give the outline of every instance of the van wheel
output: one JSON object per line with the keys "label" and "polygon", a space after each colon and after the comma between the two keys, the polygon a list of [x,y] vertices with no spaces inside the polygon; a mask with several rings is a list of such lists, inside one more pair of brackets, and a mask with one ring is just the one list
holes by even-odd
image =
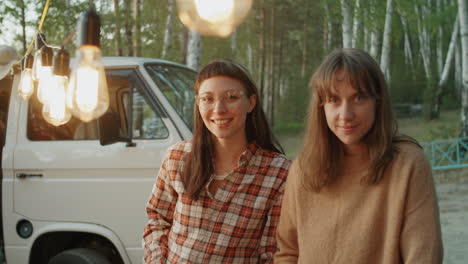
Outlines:
{"label": "van wheel", "polygon": [[111,264],[111,262],[103,255],[97,251],[92,249],[86,248],[75,248],[77,249],[72,249],[64,251],[58,254],[51,259],[47,264]]}

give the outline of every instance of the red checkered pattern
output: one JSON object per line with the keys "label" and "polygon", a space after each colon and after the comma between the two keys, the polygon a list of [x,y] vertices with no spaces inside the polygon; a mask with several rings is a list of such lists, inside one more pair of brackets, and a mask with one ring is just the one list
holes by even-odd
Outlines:
{"label": "red checkered pattern", "polygon": [[143,242],[145,249],[144,259],[146,263],[272,263],[274,254],[277,249],[275,234],[280,212],[281,199],[284,191],[284,184],[291,161],[281,154],[261,149],[257,144],[250,144],[241,157],[238,165],[219,187],[215,194],[211,194],[208,190],[209,183],[202,191],[198,200],[193,200],[185,191],[182,183],[180,174],[183,164],[183,157],[190,151],[191,145],[190,140],[176,144],[169,149],[161,167],[146,208],[149,220],[145,228],[143,236]]}

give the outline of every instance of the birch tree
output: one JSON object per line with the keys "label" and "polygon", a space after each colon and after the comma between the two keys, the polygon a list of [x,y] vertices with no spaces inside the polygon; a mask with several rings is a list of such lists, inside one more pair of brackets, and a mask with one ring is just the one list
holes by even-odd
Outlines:
{"label": "birch tree", "polygon": [[174,0],[168,0],[167,2],[168,4],[167,11],[166,26],[165,24],[164,36],[162,52],[161,57],[166,59],[168,51],[171,45],[173,30],[173,19],[175,10],[174,9],[175,5]]}
{"label": "birch tree", "polygon": [[191,68],[195,70],[198,70],[200,62],[201,48],[201,35],[193,31],[189,31],[188,41],[187,48],[187,52],[186,65]]}
{"label": "birch tree", "polygon": [[351,48],[352,46],[352,25],[351,10],[349,2],[349,0],[340,0],[341,2],[342,18],[343,16],[342,28],[343,48]]}
{"label": "birch tree", "polygon": [[468,137],[468,9],[466,0],[458,0],[458,12],[460,20],[460,30],[461,42],[462,64],[462,78],[463,82],[462,91],[462,101],[461,105],[462,109],[461,114],[461,137]]}
{"label": "birch tree", "polygon": [[120,20],[121,18],[119,4],[119,0],[113,0],[114,5],[115,29],[115,42],[117,54],[117,56],[123,56],[122,44],[121,31],[121,27]]}
{"label": "birch tree", "polygon": [[141,4],[140,0],[133,0],[133,11],[134,31],[135,32],[134,39],[134,53],[133,51],[134,56],[141,57],[141,26],[140,22]]}
{"label": "birch tree", "polygon": [[431,114],[431,119],[439,117],[441,100],[443,91],[447,83],[451,66],[453,62],[455,51],[455,47],[458,40],[459,26],[459,20],[457,14],[454,24],[450,42],[448,49],[444,66],[440,75],[439,81],[435,92],[433,98]]}
{"label": "birch tree", "polygon": [[388,82],[390,79],[390,71],[389,67],[390,63],[391,41],[392,26],[393,4],[393,0],[387,0],[386,11],[384,31],[383,35],[382,48],[382,53],[381,57],[380,64],[381,69],[385,76]]}
{"label": "birch tree", "polygon": [[359,14],[360,14],[360,0],[356,0],[354,10],[353,25],[352,38],[352,42],[351,46],[354,48],[357,47],[357,43],[361,26],[361,18]]}
{"label": "birch tree", "polygon": [[377,15],[376,14],[376,0],[371,0],[370,5],[370,17],[372,17],[373,18],[371,22],[369,23],[371,27],[370,48],[370,52],[369,52],[372,57],[378,61],[379,57],[379,52],[378,52],[380,44],[379,32],[376,20]]}

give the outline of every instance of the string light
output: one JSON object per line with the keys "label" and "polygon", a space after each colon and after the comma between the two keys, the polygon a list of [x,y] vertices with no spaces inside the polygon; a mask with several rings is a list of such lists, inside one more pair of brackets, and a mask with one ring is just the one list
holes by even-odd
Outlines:
{"label": "string light", "polygon": [[50,87],[50,97],[47,101],[43,106],[43,111],[42,113],[45,120],[51,124],[57,126],[64,124],[71,119],[71,115],[70,111],[66,105],[66,90],[68,86],[68,80],[69,62],[70,60],[69,53],[62,47],[55,57],[53,71],[53,76],[51,76]]}
{"label": "string light", "polygon": [[177,0],[178,15],[182,23],[191,30],[204,35],[209,35],[223,37],[228,37],[241,22],[247,17],[252,5],[252,0]]}
{"label": "string light", "polygon": [[83,14],[78,24],[78,48],[76,52],[75,61],[70,78],[70,83],[67,95],[67,106],[72,109],[73,115],[83,121],[88,122],[98,118],[106,112],[109,106],[109,98],[106,78],[103,65],[101,60],[100,39],[100,19],[92,5],[89,10]]}
{"label": "string light", "polygon": [[23,60],[21,77],[20,82],[18,86],[18,91],[20,96],[25,100],[29,99],[29,98],[32,94],[34,90],[34,86],[32,74],[32,70],[34,59],[35,58],[31,55],[27,55]]}

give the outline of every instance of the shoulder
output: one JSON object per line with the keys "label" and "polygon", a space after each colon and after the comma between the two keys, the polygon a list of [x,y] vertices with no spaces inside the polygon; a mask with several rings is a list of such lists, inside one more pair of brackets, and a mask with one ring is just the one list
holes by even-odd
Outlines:
{"label": "shoulder", "polygon": [[186,140],[188,141],[184,141],[178,142],[173,145],[169,147],[166,153],[166,159],[175,159],[180,160],[185,154],[190,152],[192,147],[192,143],[191,140]]}
{"label": "shoulder", "polygon": [[276,168],[281,168],[287,170],[289,170],[289,168],[292,162],[290,159],[283,154],[276,152],[260,148],[259,147],[255,154],[257,157],[261,157],[264,162],[263,162],[265,166]]}
{"label": "shoulder", "polygon": [[409,141],[402,141],[404,142],[399,142],[395,143],[396,154],[394,159],[399,161],[400,162],[410,163],[415,162],[423,162],[427,161],[427,159],[424,153],[423,149],[417,142]]}

